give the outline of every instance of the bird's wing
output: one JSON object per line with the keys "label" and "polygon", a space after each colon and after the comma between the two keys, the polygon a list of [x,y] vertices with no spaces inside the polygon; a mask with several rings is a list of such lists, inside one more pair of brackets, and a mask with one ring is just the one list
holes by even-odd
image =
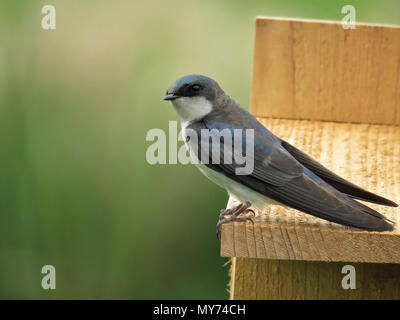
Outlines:
{"label": "bird's wing", "polygon": [[[228,164],[224,163],[224,141],[220,141],[220,158],[218,163],[208,163],[208,167],[224,174],[230,178],[266,196],[283,204],[326,220],[349,226],[370,230],[384,231],[393,229],[392,225],[385,221],[384,216],[370,208],[352,199],[348,196],[336,190],[308,169],[302,166],[280,143],[269,131],[256,130],[254,145],[254,169],[252,173],[247,175],[237,175],[234,170],[239,167],[235,162]],[[188,126],[197,132],[198,137],[202,136],[201,130],[222,130],[230,127],[219,118],[218,121],[204,119]],[[200,151],[205,145],[201,143],[199,138],[197,148],[200,156]],[[246,153],[244,145],[240,153]],[[212,152],[212,143],[211,148],[208,152]]]}
{"label": "bird's wing", "polygon": [[[248,161],[254,164],[251,175],[260,180],[275,186],[281,186],[294,178],[302,175],[304,168],[292,155],[280,145],[280,141],[270,133],[265,131],[253,130],[253,138],[243,129],[240,135],[241,141],[235,140],[234,128],[229,127],[227,123],[219,120],[212,119],[206,120],[196,124],[196,129],[201,134],[201,126],[208,131],[215,141],[219,140],[220,134],[223,130],[229,130],[232,140],[228,141],[221,137],[220,150],[221,150],[219,159],[209,159],[223,164],[224,170],[235,175],[237,169],[244,166],[235,161],[242,155],[245,155]],[[254,152],[250,153],[246,151],[246,143],[250,143],[250,147],[254,145]],[[215,155],[212,151],[212,144],[210,143],[209,155]],[[235,149],[234,142],[242,143]],[[233,163],[227,163],[224,159],[231,159]],[[229,148],[223,148],[229,143]]]}
{"label": "bird's wing", "polygon": [[392,201],[379,196],[365,190],[342,178],[328,169],[323,166],[315,160],[300,150],[283,140],[281,140],[283,147],[295,158],[305,167],[312,171],[314,173],[330,185],[339,191],[348,195],[353,198],[382,205],[397,207],[398,205]]}

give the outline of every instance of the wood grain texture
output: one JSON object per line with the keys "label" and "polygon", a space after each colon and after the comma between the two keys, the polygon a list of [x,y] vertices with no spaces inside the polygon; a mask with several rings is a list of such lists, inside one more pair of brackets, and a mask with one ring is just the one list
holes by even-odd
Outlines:
{"label": "wood grain texture", "polygon": [[[271,131],[310,155],[330,169],[361,187],[400,203],[400,27],[358,24],[355,29],[344,30],[339,22],[316,21],[259,17],[256,21],[256,28],[251,99],[251,111]],[[272,206],[261,212],[256,210],[255,222],[225,224],[222,228],[221,256],[232,257],[230,291],[230,299],[400,299],[400,232],[399,219],[400,209],[368,204],[396,223],[394,232],[368,232],[335,224],[292,209]],[[346,260],[356,267],[357,290],[344,290],[341,286],[341,270]],[[230,197],[229,208],[237,203]]]}
{"label": "wood grain texture", "polygon": [[233,258],[231,268],[230,299],[347,299],[400,299],[400,264],[394,264],[352,263],[356,272],[356,289],[344,290],[340,284],[345,274],[341,273],[342,267],[347,263],[329,262],[287,261],[244,258]]}
{"label": "wood grain texture", "polygon": [[[396,223],[394,232],[369,232],[343,226],[320,219],[293,209],[287,209],[280,206],[272,206],[261,212],[256,210],[255,223],[230,223],[222,226],[221,255],[228,257],[239,257],[318,261],[338,261],[400,263],[400,223],[399,219],[400,209],[365,203],[369,206],[377,210]],[[267,119],[258,119],[275,134],[302,150],[333,171],[363,188],[400,203],[400,126],[394,126],[341,123],[299,120]],[[236,204],[235,199],[231,198],[228,205],[230,207]]]}
{"label": "wood grain texture", "polygon": [[256,116],[265,117],[379,124],[400,124],[400,27],[358,24],[356,29],[343,29],[340,22],[334,22],[258,17],[256,21],[256,28],[251,99],[251,111]]}

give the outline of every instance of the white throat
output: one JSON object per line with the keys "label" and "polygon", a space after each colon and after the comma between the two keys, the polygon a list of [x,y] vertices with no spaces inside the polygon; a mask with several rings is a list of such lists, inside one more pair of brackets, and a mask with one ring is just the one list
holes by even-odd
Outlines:
{"label": "white throat", "polygon": [[171,101],[174,108],[178,114],[182,122],[182,127],[186,127],[190,123],[194,121],[202,118],[208,114],[212,111],[212,105],[206,98],[202,97],[182,97]]}

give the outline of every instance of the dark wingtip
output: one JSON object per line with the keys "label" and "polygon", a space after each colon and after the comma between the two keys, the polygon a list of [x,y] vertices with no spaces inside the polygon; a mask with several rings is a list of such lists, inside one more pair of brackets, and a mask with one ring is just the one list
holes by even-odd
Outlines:
{"label": "dark wingtip", "polygon": [[382,229],[380,230],[377,231],[393,231],[394,229],[394,223],[389,223],[385,221],[385,223],[386,224],[382,225]]}
{"label": "dark wingtip", "polygon": [[350,194],[348,190],[345,190],[347,195],[355,199],[377,204],[379,205],[383,205],[392,207],[396,207],[400,206],[396,203],[390,200],[377,195],[369,192],[362,189],[358,189],[358,190],[354,188],[352,194]]}
{"label": "dark wingtip", "polygon": [[378,223],[371,228],[371,231],[376,231],[380,232],[389,231],[393,231],[395,226],[395,224],[394,222],[390,220],[385,218],[385,219],[380,220]]}
{"label": "dark wingtip", "polygon": [[383,199],[386,201],[382,201],[382,204],[388,206],[393,207],[397,207],[400,206],[396,203],[390,200],[386,199]]}

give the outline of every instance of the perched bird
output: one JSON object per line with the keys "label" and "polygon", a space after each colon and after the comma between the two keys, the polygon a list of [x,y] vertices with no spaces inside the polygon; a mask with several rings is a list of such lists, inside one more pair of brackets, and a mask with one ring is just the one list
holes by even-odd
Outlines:
{"label": "perched bird", "polygon": [[[239,205],[231,209],[221,210],[217,227],[217,236],[220,237],[221,225],[231,221],[244,221],[251,218],[238,216],[249,211],[251,206],[261,210],[271,203],[290,207],[329,221],[370,231],[386,231],[393,230],[393,223],[378,212],[353,199],[356,199],[387,206],[397,207],[396,203],[367,191],[349,182],[327,169],[312,158],[287,142],[275,136],[253,116],[226,94],[215,81],[208,77],[194,74],[181,77],[169,86],[164,99],[171,102],[181,120],[183,138],[189,151],[197,150],[190,155],[196,158],[198,167],[202,173],[215,183],[226,189],[228,193],[240,201]],[[204,146],[201,139],[190,139],[189,130],[197,133],[199,137],[204,130],[214,133],[225,129],[253,129],[254,134],[252,159],[254,168],[250,174],[237,174],[238,162],[226,163],[222,161],[204,161],[200,155],[200,151],[208,147],[210,152],[219,151],[220,159],[224,153],[224,144],[228,143],[222,139],[217,144],[211,141],[210,146]],[[247,152],[241,145],[238,152]]]}

